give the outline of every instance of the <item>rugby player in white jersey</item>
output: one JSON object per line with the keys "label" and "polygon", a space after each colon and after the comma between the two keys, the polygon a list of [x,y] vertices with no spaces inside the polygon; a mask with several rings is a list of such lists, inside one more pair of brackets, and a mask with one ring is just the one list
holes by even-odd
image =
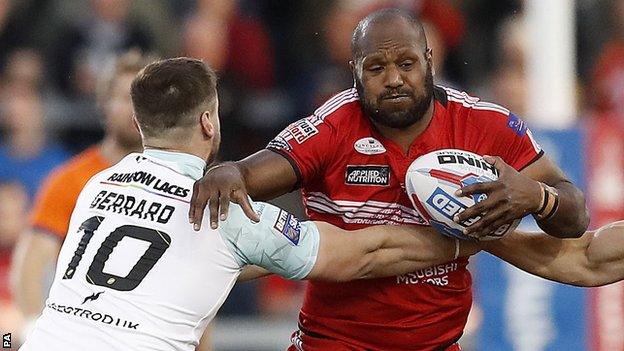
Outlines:
{"label": "rugby player in white jersey", "polygon": [[269,204],[253,203],[242,208],[233,204],[228,217],[215,231],[207,227],[197,234],[189,223],[187,215],[194,181],[200,178],[218,150],[220,136],[215,73],[201,61],[187,58],[176,58],[153,63],[142,70],[133,81],[131,92],[136,123],[141,131],[144,152],[131,154],[114,166],[97,174],[86,184],[77,201],[66,238],[59,256],[54,281],[42,314],[21,350],[193,350],[203,331],[224,301],[245,265],[256,265],[291,279],[321,279],[338,281],[401,274],[445,262],[476,252],[475,244],[463,244],[460,251],[458,242],[441,236],[428,228],[378,226],[364,229],[354,235],[345,235],[344,230],[325,223],[299,221],[289,213]]}

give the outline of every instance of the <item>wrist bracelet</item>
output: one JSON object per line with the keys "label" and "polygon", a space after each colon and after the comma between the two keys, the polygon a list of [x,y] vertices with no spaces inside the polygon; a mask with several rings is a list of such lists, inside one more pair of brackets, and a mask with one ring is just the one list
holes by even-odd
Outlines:
{"label": "wrist bracelet", "polygon": [[546,184],[540,182],[540,186],[542,189],[543,195],[542,206],[535,214],[536,220],[546,220],[552,217],[557,210],[559,205],[559,195],[556,189]]}

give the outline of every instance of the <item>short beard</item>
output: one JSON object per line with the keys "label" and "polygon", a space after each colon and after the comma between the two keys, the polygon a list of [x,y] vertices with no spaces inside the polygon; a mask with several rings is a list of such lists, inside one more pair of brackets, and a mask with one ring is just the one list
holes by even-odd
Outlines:
{"label": "short beard", "polygon": [[373,121],[381,125],[395,129],[403,130],[411,126],[422,119],[423,119],[430,106],[431,101],[433,97],[433,77],[431,67],[428,66],[425,78],[425,95],[419,99],[412,95],[414,103],[410,109],[386,113],[380,110],[377,103],[367,100],[364,93],[364,88],[359,79],[355,80],[356,87],[364,113]]}

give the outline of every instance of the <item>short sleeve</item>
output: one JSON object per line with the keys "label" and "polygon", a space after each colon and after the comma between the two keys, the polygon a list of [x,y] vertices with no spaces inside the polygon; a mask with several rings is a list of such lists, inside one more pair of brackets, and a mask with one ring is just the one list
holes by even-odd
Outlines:
{"label": "short sleeve", "polygon": [[327,163],[328,155],[332,154],[331,150],[336,147],[335,143],[334,130],[329,124],[323,122],[322,118],[314,115],[301,119],[291,124],[280,133],[267,145],[267,149],[278,153],[286,158],[291,164],[297,175],[299,181],[298,186],[304,185],[309,181],[315,178],[322,173]]}
{"label": "short sleeve", "polygon": [[218,231],[240,265],[256,265],[266,269],[271,272],[295,280],[303,279],[312,271],[317,259],[320,240],[320,236],[317,226],[311,221],[301,222],[293,215],[271,204],[258,202],[252,205],[260,217],[260,221],[255,223],[248,219],[238,205],[231,204],[229,216],[227,220],[220,224]]}
{"label": "short sleeve", "polygon": [[32,227],[54,235],[61,239],[65,238],[75,203],[79,194],[80,190],[76,191],[75,187],[69,186],[69,179],[61,172],[56,171],[50,174],[41,187],[35,199],[34,207],[30,218]]}
{"label": "short sleeve", "polygon": [[543,150],[537,142],[534,137],[526,122],[512,112],[504,114],[497,112],[488,112],[494,114],[494,116],[488,116],[494,121],[491,125],[494,130],[487,134],[489,139],[494,136],[490,141],[492,151],[491,154],[501,157],[504,161],[515,169],[520,171],[539,159],[543,154]]}

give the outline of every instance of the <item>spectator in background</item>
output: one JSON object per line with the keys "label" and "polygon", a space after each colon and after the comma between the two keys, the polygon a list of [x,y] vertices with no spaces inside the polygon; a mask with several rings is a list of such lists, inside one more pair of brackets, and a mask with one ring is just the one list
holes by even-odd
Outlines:
{"label": "spectator in background", "polygon": [[596,112],[603,113],[616,113],[624,124],[624,0],[616,0],[612,13],[612,26],[611,37],[604,45],[593,70],[591,84],[593,96],[593,104]]}
{"label": "spectator in background", "polygon": [[9,287],[10,267],[13,248],[19,236],[25,228],[25,219],[27,215],[28,197],[23,186],[17,181],[5,181],[0,181],[0,225],[0,330],[5,331],[16,331],[21,329],[22,321],[22,316],[15,304]]}
{"label": "spectator in background", "polygon": [[4,0],[0,0],[0,68],[4,68],[8,56],[19,47],[30,46],[34,45],[35,32],[39,29],[34,24],[42,15],[42,9],[45,5],[43,1],[28,0],[24,1]]}
{"label": "spectator in background", "polygon": [[[31,51],[29,55],[24,55],[24,51],[17,51],[8,62],[13,62],[3,76],[18,75],[17,80],[9,78],[4,82],[0,98],[1,108],[1,119],[4,135],[0,149],[0,178],[7,179],[19,179],[25,187],[29,196],[33,197],[40,183],[51,169],[65,160],[68,156],[65,150],[58,144],[50,140],[46,134],[44,119],[44,109],[41,97],[35,85],[41,78],[32,75],[31,69],[42,66],[40,57]],[[27,80],[23,76],[33,76]],[[30,58],[22,60],[26,56]]]}
{"label": "spectator in background", "polygon": [[614,218],[621,218],[624,214],[624,145],[624,0],[615,0],[611,13],[611,28],[609,40],[603,45],[602,50],[593,68],[588,91],[591,98],[591,104],[589,114],[591,118],[586,125],[587,129],[587,184],[592,213],[592,225],[600,226]]}
{"label": "spectator in background", "polygon": [[141,138],[132,121],[132,106],[129,93],[131,82],[140,69],[155,60],[155,57],[144,56],[136,51],[131,51],[120,57],[111,72],[101,75],[99,86],[99,101],[105,117],[105,138],[98,144],[84,151],[53,171],[39,191],[31,217],[30,229],[22,235],[14,258],[15,280],[15,297],[25,317],[30,320],[36,317],[42,309],[47,290],[45,275],[55,262],[68,227],[70,218],[77,198],[82,188],[93,175],[117,162],[129,153],[141,149]]}
{"label": "spectator in background", "polygon": [[530,121],[530,116],[526,115],[527,93],[526,60],[526,52],[528,47],[526,30],[524,21],[520,15],[508,17],[501,25],[497,34],[498,49],[495,67],[490,79],[486,83],[486,85],[480,87],[483,96],[497,103],[506,105],[512,111]]}
{"label": "spectator in background", "polygon": [[131,48],[138,48],[145,52],[153,49],[153,40],[143,28],[131,20],[129,16],[130,0],[90,0],[90,16],[78,18],[73,21],[62,26],[49,58],[53,69],[52,78],[56,86],[65,97],[74,98],[91,98],[95,95],[96,81],[101,69],[107,67],[107,63],[113,62],[117,55]]}
{"label": "spectator in background", "polygon": [[18,48],[9,55],[2,76],[2,94],[9,94],[26,95],[39,93],[41,91],[43,74],[44,70],[43,65],[42,58],[36,50],[29,48]]}
{"label": "spectator in background", "polygon": [[[220,109],[224,125],[223,150],[225,159],[238,158],[253,151],[268,141],[276,129],[289,117],[290,103],[284,93],[276,89],[275,66],[275,52],[266,26],[252,9],[243,9],[238,1],[198,0],[195,9],[192,10],[183,27],[183,55],[203,59],[220,74]],[[246,142],[233,144],[237,138],[227,136],[227,133],[246,134]]]}

